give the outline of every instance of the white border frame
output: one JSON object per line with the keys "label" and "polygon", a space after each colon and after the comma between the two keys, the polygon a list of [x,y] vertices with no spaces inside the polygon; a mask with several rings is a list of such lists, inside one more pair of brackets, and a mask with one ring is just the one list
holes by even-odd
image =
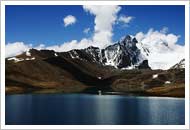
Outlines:
{"label": "white border frame", "polygon": [[[180,1],[1,1],[1,32],[1,128],[4,129],[156,129],[189,129],[189,2],[187,1],[182,1],[178,0]],[[5,5],[185,5],[185,125],[5,125]]]}

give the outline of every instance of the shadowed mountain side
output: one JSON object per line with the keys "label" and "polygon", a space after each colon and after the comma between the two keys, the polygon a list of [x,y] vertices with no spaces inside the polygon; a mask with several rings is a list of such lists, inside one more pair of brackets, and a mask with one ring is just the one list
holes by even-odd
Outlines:
{"label": "shadowed mountain side", "polygon": [[6,94],[25,93],[33,93],[37,92],[44,93],[66,93],[79,92],[96,93],[100,90],[105,93],[108,92],[131,93],[137,93],[141,95],[173,96],[184,97],[184,83],[185,69],[180,69],[160,70],[140,69],[124,70],[116,69],[112,67],[108,66],[103,66],[96,62],[90,62],[80,59],[76,59],[66,58],[62,56],[50,56],[50,58],[41,58],[34,60],[25,61],[17,62],[6,60]]}
{"label": "shadowed mountain side", "polygon": [[[6,76],[5,74],[7,90],[6,92],[10,92],[14,91],[15,88],[22,88],[27,89],[28,86],[32,86],[34,88],[31,90],[48,89],[58,89],[64,92],[68,92],[67,91],[71,92],[75,91],[75,92],[83,90],[83,89],[87,86],[82,83],[76,80],[74,80],[74,78],[71,74],[64,70],[50,64],[42,60],[35,60],[31,61],[26,61],[15,63],[11,61],[6,61]],[[26,90],[22,91],[25,92],[25,91]]]}
{"label": "shadowed mountain side", "polygon": [[75,63],[75,62],[62,57],[55,57],[57,58],[53,57],[55,58],[50,58],[43,60],[45,61],[52,65],[60,68],[67,71],[67,72],[71,73],[74,78],[79,81],[89,86],[109,86],[110,84],[104,80],[98,79],[98,77],[97,77],[91,73],[84,69],[79,66],[79,64]]}

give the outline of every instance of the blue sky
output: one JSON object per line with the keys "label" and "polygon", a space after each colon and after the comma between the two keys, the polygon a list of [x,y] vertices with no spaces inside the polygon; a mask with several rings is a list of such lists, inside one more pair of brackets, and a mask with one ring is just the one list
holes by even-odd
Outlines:
{"label": "blue sky", "polygon": [[[10,6],[6,6],[6,43],[21,42],[30,44],[37,45],[42,43],[48,46],[59,44],[73,40],[77,40],[79,41],[83,38],[91,38],[94,33],[94,28],[95,24],[94,20],[95,16],[84,10],[82,6],[20,6]],[[135,35],[136,33],[141,32],[147,33],[150,28],[154,28],[154,30],[160,30],[164,27],[167,27],[169,29],[168,33],[172,33],[176,35],[181,35],[177,42],[180,44],[184,44],[185,24],[185,10],[184,6],[148,6],[133,6],[121,6],[121,10],[117,13],[117,17],[124,16],[128,17],[129,15],[133,18],[129,23],[125,23],[119,22],[113,25],[112,32],[113,32],[112,41],[117,41],[123,36],[127,34]],[[73,24],[65,27],[62,19],[69,15],[76,17],[76,22]],[[90,30],[87,34],[83,32],[85,28],[90,28]]]}

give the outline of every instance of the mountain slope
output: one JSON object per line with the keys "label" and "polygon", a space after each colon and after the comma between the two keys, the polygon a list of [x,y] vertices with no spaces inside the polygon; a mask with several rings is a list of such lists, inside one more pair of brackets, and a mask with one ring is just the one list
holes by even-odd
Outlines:
{"label": "mountain slope", "polygon": [[[136,39],[130,36],[126,36],[118,42],[103,49],[91,46],[87,48],[78,50],[77,49],[66,52],[56,52],[52,50],[41,50],[31,49],[18,56],[6,58],[6,64],[5,69],[6,73],[5,77],[6,91],[7,94],[24,93],[77,93],[85,92],[96,93],[100,90],[104,92],[134,93],[149,95],[166,96],[172,94],[183,97],[184,95],[185,69],[178,66],[183,66],[184,60],[174,66],[175,69],[163,70],[151,70],[149,66],[149,62],[145,55],[149,55],[150,50],[143,46],[143,52],[137,45],[138,43]],[[180,88],[180,94],[177,92]]]}

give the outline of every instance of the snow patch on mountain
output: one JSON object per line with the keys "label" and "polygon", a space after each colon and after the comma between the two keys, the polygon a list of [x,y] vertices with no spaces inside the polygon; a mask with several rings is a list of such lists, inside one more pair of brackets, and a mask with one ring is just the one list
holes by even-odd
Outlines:
{"label": "snow patch on mountain", "polygon": [[69,54],[71,58],[76,59],[76,58],[79,59],[80,58],[77,52],[75,51],[77,50],[72,50],[68,52],[70,53]]}
{"label": "snow patch on mountain", "polygon": [[155,75],[152,75],[153,80],[154,79],[158,78],[158,74],[153,74]]}
{"label": "snow patch on mountain", "polygon": [[33,58],[27,58],[24,60],[35,60],[35,57],[31,57]]}
{"label": "snow patch on mountain", "polygon": [[24,59],[20,58],[13,57],[6,59],[10,61],[13,60],[14,60],[15,63],[22,61],[24,61]]}
{"label": "snow patch on mountain", "polygon": [[165,81],[165,84],[171,84],[171,82],[169,81]]}
{"label": "snow patch on mountain", "polygon": [[29,51],[30,50],[26,51],[26,56],[29,56],[30,58],[31,54]]}
{"label": "snow patch on mountain", "polygon": [[58,56],[57,53],[53,53],[55,54],[53,55],[57,57]]}
{"label": "snow patch on mountain", "polygon": [[117,67],[117,66],[119,63],[118,59],[119,57],[122,53],[122,52],[119,45],[112,45],[114,46],[110,46],[105,49],[104,54],[105,52],[105,56],[107,63],[106,61],[105,65],[110,65],[115,67],[116,69]]}
{"label": "snow patch on mountain", "polygon": [[15,63],[19,62],[24,61],[27,60],[25,61],[31,60],[35,60],[36,58],[35,57],[29,58],[24,58],[26,59],[22,58],[13,57],[6,59],[9,61],[13,60]]}

